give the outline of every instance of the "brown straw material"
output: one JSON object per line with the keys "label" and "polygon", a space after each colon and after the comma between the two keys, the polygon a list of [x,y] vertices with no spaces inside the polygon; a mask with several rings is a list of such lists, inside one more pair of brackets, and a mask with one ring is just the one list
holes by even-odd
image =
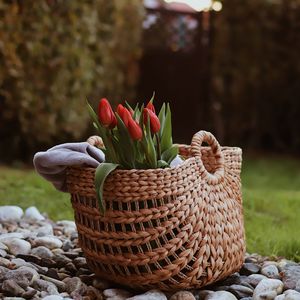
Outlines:
{"label": "brown straw material", "polygon": [[[75,214],[75,219],[79,235],[79,241],[91,269],[99,276],[130,287],[141,289],[158,288],[164,290],[199,288],[219,280],[239,270],[243,262],[245,247],[240,177],[242,152],[240,148],[222,147],[211,133],[201,131],[193,136],[191,146],[180,145],[180,152],[186,159],[182,164],[174,168],[138,170],[115,170],[107,179],[104,186],[104,196],[106,208],[105,216],[100,215],[95,195],[94,180],[95,169],[91,168],[73,167],[68,170],[67,182]],[[88,141],[95,145],[102,141],[94,137]],[[203,142],[207,143],[209,147],[202,147]]]}

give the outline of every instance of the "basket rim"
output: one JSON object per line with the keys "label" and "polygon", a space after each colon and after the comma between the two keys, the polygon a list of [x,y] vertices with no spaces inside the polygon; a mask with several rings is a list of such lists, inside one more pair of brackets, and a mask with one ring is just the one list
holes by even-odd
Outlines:
{"label": "basket rim", "polygon": [[[162,168],[150,169],[116,169],[109,175],[120,175],[120,176],[128,174],[144,174],[142,173],[160,174],[167,173],[171,171],[177,172],[179,169],[188,167],[188,163],[189,165],[200,158],[194,157],[189,157],[183,161],[180,165],[173,167]],[[75,166],[68,166],[68,168],[66,169],[73,170],[71,169],[90,172],[94,172],[96,169],[96,167],[77,165],[79,166],[73,165]],[[221,146],[222,153],[223,152],[235,152],[235,154],[240,155],[242,154],[242,149],[238,147],[225,146]],[[180,144],[177,145],[180,147],[190,147],[190,145]],[[207,146],[203,146],[202,149],[207,150],[211,148]]]}

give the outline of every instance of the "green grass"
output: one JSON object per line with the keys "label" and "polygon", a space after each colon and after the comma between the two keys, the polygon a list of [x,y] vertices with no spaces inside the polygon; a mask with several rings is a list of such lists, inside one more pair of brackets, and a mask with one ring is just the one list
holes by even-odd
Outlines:
{"label": "green grass", "polygon": [[[244,158],[242,177],[244,209],[247,244],[247,252],[256,252],[263,255],[280,255],[291,259],[300,260],[300,160],[279,157],[257,158]],[[50,218],[55,220],[64,219],[73,219],[73,214],[68,194],[62,193],[55,190],[52,185],[36,174],[33,170],[29,169],[8,168],[2,166],[0,169],[0,205],[18,205],[24,208],[33,205],[39,208],[40,212],[47,212]]]}

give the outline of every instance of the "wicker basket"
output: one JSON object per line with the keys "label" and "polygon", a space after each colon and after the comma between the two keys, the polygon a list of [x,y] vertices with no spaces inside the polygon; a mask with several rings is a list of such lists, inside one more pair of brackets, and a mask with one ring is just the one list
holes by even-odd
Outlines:
{"label": "wicker basket", "polygon": [[[94,168],[71,167],[68,171],[67,182],[75,214],[75,219],[79,235],[79,241],[90,268],[99,276],[133,288],[142,289],[158,288],[168,290],[199,288],[219,280],[237,271],[243,263],[245,248],[240,176],[242,152],[240,148],[221,147],[212,134],[201,130],[193,137],[191,146],[180,146],[180,153],[187,158],[181,165],[174,168],[139,170],[115,170],[107,179],[104,186],[104,195],[106,207],[105,217],[100,215],[94,189]],[[209,147],[202,147],[203,142],[207,143]]]}

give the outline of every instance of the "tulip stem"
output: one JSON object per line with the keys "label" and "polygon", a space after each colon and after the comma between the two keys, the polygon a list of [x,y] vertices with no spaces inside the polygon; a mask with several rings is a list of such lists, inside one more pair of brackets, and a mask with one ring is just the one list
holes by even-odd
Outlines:
{"label": "tulip stem", "polygon": [[158,133],[155,134],[155,135],[157,143],[157,156],[158,160],[161,160],[161,152],[160,141]]}

